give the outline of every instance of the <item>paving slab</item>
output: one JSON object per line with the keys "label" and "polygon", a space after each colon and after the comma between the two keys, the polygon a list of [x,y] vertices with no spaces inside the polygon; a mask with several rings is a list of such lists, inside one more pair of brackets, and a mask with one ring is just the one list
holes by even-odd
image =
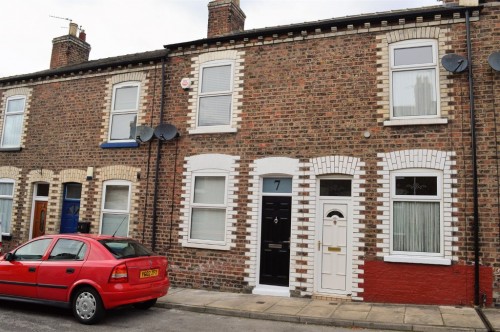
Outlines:
{"label": "paving slab", "polygon": [[239,308],[242,304],[242,300],[239,298],[223,298],[211,302],[209,303],[210,307],[228,309],[239,309]]}
{"label": "paving slab", "polygon": [[368,311],[356,311],[340,310],[336,310],[332,315],[331,317],[337,319],[345,320],[360,321],[367,321]]}
{"label": "paving slab", "polygon": [[367,321],[376,322],[381,322],[393,324],[397,323],[402,324],[404,323],[405,307],[403,306],[399,306],[373,305],[366,319]]}
{"label": "paving slab", "polygon": [[241,302],[237,307],[237,309],[246,311],[255,312],[264,312],[275,304],[275,302],[266,301],[252,300],[254,301],[249,301]]}
{"label": "paving slab", "polygon": [[306,306],[301,310],[298,313],[299,316],[317,317],[326,318],[330,317],[336,309],[338,305],[331,305],[327,303],[328,304],[320,305],[317,303],[312,303]]}
{"label": "paving slab", "polygon": [[176,303],[180,303],[188,305],[199,305],[204,306],[218,299],[222,299],[227,297],[227,295],[221,294],[214,292],[214,294],[209,294],[212,292],[200,291],[195,292],[187,291],[179,291],[169,294],[166,296],[169,302]]}
{"label": "paving slab", "polygon": [[442,314],[446,314],[465,315],[477,315],[475,309],[471,307],[453,306],[438,306],[438,307]]}
{"label": "paving slab", "polygon": [[406,309],[404,319],[404,323],[409,324],[424,325],[441,326],[445,325],[442,317],[439,308],[433,307],[419,307],[407,306]]}
{"label": "paving slab", "polygon": [[297,315],[303,308],[303,306],[285,306],[277,304],[274,305],[265,311],[268,313],[283,315]]}
{"label": "paving slab", "polygon": [[338,307],[337,311],[341,310],[344,311],[360,311],[369,312],[372,308],[372,304],[366,303],[343,303]]}
{"label": "paving slab", "polygon": [[[400,305],[358,302],[337,302],[333,300],[276,297],[272,296],[172,288],[167,295],[158,300],[158,307],[170,308],[249,318],[296,322],[296,323],[330,325],[360,328],[373,328],[386,330],[433,332],[482,332],[487,330],[474,308],[457,306],[440,306]],[[483,309],[484,314],[497,331],[500,331],[500,311],[493,309]]]}
{"label": "paving slab", "polygon": [[500,331],[500,310],[498,309],[484,309],[482,310],[489,322],[496,331]]}
{"label": "paving slab", "polygon": [[478,328],[484,328],[484,324],[474,311],[474,315],[452,314],[442,314],[443,320],[445,325],[451,327],[455,327]]}

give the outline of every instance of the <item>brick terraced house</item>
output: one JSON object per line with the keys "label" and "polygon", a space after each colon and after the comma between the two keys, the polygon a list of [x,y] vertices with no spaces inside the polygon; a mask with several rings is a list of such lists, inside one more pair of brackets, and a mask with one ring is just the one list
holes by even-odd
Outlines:
{"label": "brick terraced house", "polygon": [[500,1],[470,1],[446,0],[436,6],[361,15],[270,28],[244,30],[245,15],[238,0],[216,0],[209,2],[208,38],[169,45],[156,51],[88,61],[90,49],[85,34],[72,27],[68,35],[54,39],[50,70],[0,79],[0,209],[4,250],[44,233],[75,232],[89,226],[92,233],[127,235],[141,240],[156,251],[169,257],[171,279],[175,286],[227,291],[372,302],[463,305],[500,303],[499,214],[499,101]]}

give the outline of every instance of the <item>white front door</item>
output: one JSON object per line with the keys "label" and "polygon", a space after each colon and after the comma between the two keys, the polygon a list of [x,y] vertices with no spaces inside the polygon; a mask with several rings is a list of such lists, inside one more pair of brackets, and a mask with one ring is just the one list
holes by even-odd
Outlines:
{"label": "white front door", "polygon": [[320,205],[321,221],[318,228],[316,249],[317,251],[317,262],[316,291],[323,293],[331,293],[335,294],[346,295],[351,293],[351,266],[350,225],[349,202],[344,202],[332,200],[321,200]]}

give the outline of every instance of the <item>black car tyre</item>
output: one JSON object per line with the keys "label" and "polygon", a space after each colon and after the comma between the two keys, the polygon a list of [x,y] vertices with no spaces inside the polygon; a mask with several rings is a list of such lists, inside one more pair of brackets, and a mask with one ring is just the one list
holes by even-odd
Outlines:
{"label": "black car tyre", "polygon": [[97,291],[90,287],[85,287],[78,290],[75,294],[73,298],[72,307],[74,317],[81,323],[89,325],[94,324],[101,320],[104,315],[105,310],[103,306],[102,301]]}
{"label": "black car tyre", "polygon": [[145,301],[143,302],[135,303],[133,306],[138,309],[145,310],[149,309],[150,308],[157,303],[157,299],[153,299],[151,300]]}

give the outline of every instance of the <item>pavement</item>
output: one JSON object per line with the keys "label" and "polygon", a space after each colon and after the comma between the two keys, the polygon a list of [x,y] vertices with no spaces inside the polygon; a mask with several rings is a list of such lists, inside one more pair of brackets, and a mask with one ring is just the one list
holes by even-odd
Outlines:
{"label": "pavement", "polygon": [[472,331],[500,331],[500,309],[488,308],[477,310],[471,307],[455,306],[386,304],[298,298],[210,291],[194,289],[176,288],[170,288],[169,294],[159,299],[155,306],[170,309],[186,310],[196,312],[248,318],[342,327],[353,328],[362,328],[399,331],[420,331],[424,332],[439,331],[461,332]]}

